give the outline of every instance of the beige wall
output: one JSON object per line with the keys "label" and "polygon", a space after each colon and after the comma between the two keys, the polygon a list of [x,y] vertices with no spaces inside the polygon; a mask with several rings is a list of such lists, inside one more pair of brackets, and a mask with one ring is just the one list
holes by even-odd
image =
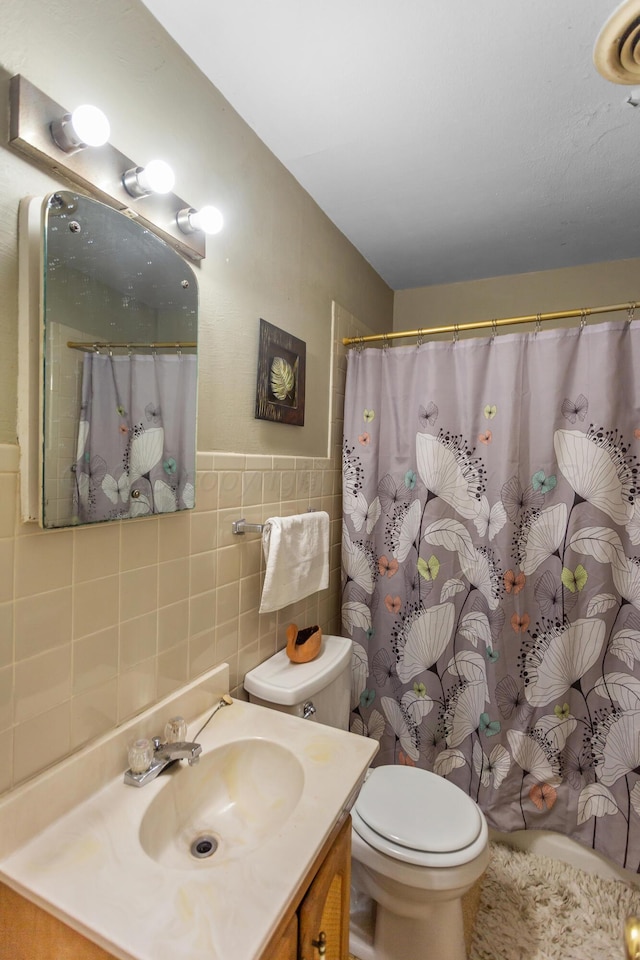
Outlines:
{"label": "beige wall", "polygon": [[[199,418],[196,512],[59,531],[44,531],[19,521],[16,431],[18,311],[17,220],[19,200],[28,195],[42,195],[64,185],[0,143],[0,721],[0,793],[10,789],[223,660],[230,663],[233,688],[238,689],[246,671],[284,645],[284,629],[291,620],[338,630],[340,593],[340,455],[345,363],[341,337],[391,328],[393,294],[217,92],[186,59],[137,1],[3,0],[0,39],[0,129],[7,129],[8,77],[19,72],[66,108],[85,100],[99,104],[112,119],[111,143],[138,163],[163,154],[177,170],[176,192],[195,207],[213,201],[225,211],[226,230],[207,242],[208,257],[196,269],[200,285]],[[263,561],[259,536],[232,537],[231,520],[241,516],[258,523],[272,515],[307,511],[309,507],[328,510],[331,518],[331,576],[329,589],[275,615],[258,616]],[[254,420],[259,317],[307,341],[306,421],[303,429]]]}
{"label": "beige wall", "polygon": [[[211,201],[221,207],[226,217],[225,231],[207,242],[207,258],[197,270],[200,287],[200,386],[199,449],[318,457],[327,454],[331,308],[333,298],[376,331],[391,327],[393,293],[219,94],[174,44],[138,0],[3,0],[0,39],[0,128],[5,131],[8,76],[20,73],[67,109],[81,102],[95,102],[111,118],[111,143],[141,165],[157,154],[170,161],[176,172],[176,192],[195,208]],[[0,442],[16,442],[17,212],[21,197],[47,193],[61,184],[2,144],[0,174]],[[254,420],[258,333],[260,316],[307,343],[307,395],[305,427],[298,428]]]}
{"label": "beige wall", "polygon": [[[419,329],[425,327],[529,315],[636,301],[640,303],[640,258],[622,261],[599,263],[570,268],[491,278],[475,281],[410,289],[396,292],[394,302],[394,320],[393,327],[395,331]],[[599,319],[613,319],[621,314],[606,314]],[[528,330],[528,324],[517,328],[506,328],[511,332],[517,329]]]}

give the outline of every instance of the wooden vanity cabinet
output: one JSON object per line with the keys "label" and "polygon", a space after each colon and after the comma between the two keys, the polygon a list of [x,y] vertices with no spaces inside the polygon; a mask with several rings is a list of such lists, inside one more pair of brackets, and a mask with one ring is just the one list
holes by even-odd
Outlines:
{"label": "wooden vanity cabinet", "polygon": [[348,954],[351,859],[351,818],[347,817],[344,822],[336,827],[310,869],[293,900],[289,911],[285,916],[260,960],[347,960]]}

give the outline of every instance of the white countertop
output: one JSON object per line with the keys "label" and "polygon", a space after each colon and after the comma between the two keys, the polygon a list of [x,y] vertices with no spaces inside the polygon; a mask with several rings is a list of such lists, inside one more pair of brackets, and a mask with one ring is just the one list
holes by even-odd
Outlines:
{"label": "white countertop", "polygon": [[[233,706],[221,709],[198,738],[202,746],[202,758],[221,745],[241,740],[271,739],[287,747],[300,762],[305,782],[297,805],[250,854],[201,861],[187,869],[160,864],[143,850],[139,839],[140,823],[150,803],[168,784],[172,776],[188,777],[192,770],[184,763],[141,788],[123,785],[124,755],[117,776],[74,805],[0,861],[1,880],[122,960],[254,960],[259,957],[288,906],[298,886],[335,824],[354,799],[354,793],[378,747],[376,741],[236,700]],[[64,792],[65,764],[52,771],[0,802],[0,832],[11,828],[15,818],[17,836],[24,835],[30,807],[55,801],[60,806],[59,792]],[[66,764],[66,780],[73,779],[73,794],[78,795],[78,771],[82,772],[82,756],[77,755]],[[189,737],[194,735],[216,701],[210,700],[210,706],[189,725]],[[130,733],[149,735],[149,721],[128,724]],[[100,750],[92,749],[87,760],[94,775],[100,761]],[[168,701],[153,710],[154,721],[173,705]],[[110,752],[112,765],[114,752],[106,737],[102,746]],[[128,731],[116,731],[120,742]]]}

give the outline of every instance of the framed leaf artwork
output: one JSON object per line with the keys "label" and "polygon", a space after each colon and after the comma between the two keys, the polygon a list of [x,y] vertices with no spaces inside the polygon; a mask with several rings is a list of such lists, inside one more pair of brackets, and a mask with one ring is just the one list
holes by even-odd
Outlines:
{"label": "framed leaf artwork", "polygon": [[260,331],[257,378],[255,418],[300,426],[304,425],[306,350],[306,343],[260,318]]}

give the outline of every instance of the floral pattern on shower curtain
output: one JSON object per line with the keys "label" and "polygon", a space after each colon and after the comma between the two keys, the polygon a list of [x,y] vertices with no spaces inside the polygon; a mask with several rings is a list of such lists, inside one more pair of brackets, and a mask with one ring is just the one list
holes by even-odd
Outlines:
{"label": "floral pattern on shower curtain", "polygon": [[197,359],[195,355],[115,355],[85,354],[83,365],[82,398],[75,465],[74,512],[79,523],[93,522],[189,509],[194,506],[195,488]]}
{"label": "floral pattern on shower curtain", "polygon": [[626,321],[589,327],[388,349],[351,350],[348,360],[343,451],[343,626],[354,642],[351,730],[380,740],[377,763],[400,763],[428,768],[456,783],[480,804],[491,826],[503,831],[534,828],[560,831],[637,871],[640,861],[640,445],[640,329]]}

